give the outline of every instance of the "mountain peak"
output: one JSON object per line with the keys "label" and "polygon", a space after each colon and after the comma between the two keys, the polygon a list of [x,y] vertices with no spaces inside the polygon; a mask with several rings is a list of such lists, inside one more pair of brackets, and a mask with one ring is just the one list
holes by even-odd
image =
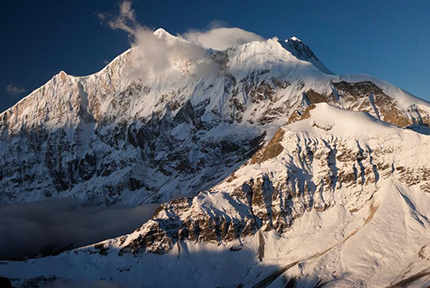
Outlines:
{"label": "mountain peak", "polygon": [[163,28],[159,28],[153,32],[153,35],[159,38],[163,39],[167,39],[178,38],[174,36],[168,32],[164,29]]}
{"label": "mountain peak", "polygon": [[292,37],[282,42],[282,46],[290,52],[296,57],[300,60],[306,61],[312,63],[315,67],[321,71],[326,74],[335,74],[330,70],[318,59],[310,48],[301,40],[295,36]]}
{"label": "mountain peak", "polygon": [[285,42],[292,41],[302,42],[300,39],[295,36],[292,36],[292,37],[284,41],[287,41]]}

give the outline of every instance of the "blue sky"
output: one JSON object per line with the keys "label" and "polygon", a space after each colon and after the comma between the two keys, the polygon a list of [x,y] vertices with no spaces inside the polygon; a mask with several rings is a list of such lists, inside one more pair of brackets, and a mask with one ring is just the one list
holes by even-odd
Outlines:
{"label": "blue sky", "polygon": [[[222,21],[233,27],[238,27],[258,34],[266,38],[277,36],[282,39],[296,36],[308,44],[320,60],[336,74],[366,73],[392,83],[430,102],[430,1],[424,0],[403,1],[397,0],[384,0],[363,1],[354,0],[238,1],[172,1],[165,0],[151,1],[135,0],[133,4],[137,19],[144,25],[154,28],[162,27],[173,34],[186,32],[190,29],[206,29],[211,21]],[[97,14],[118,11],[118,0],[30,1],[0,0],[0,92],[0,111],[7,109],[24,96],[43,84],[61,70],[73,75],[86,75],[96,72],[105,66],[105,62],[111,60],[129,47],[128,36],[122,31],[115,31],[100,23]]]}

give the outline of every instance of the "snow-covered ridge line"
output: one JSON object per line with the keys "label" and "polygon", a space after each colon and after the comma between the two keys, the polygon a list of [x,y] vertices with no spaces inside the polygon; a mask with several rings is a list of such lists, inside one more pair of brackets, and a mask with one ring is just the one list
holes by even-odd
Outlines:
{"label": "snow-covered ridge line", "polygon": [[345,110],[335,106],[325,103],[320,103],[315,105],[315,109],[309,109],[310,117],[292,124],[288,125],[286,129],[293,131],[307,133],[311,135],[326,135],[326,134],[344,137],[356,137],[361,139],[365,139],[386,136],[401,138],[403,133],[410,133],[414,135],[419,136],[418,134],[408,129],[402,129],[394,125],[381,121],[366,113],[359,111],[353,111]]}
{"label": "snow-covered ridge line", "polygon": [[366,81],[369,81],[374,83],[383,90],[386,94],[391,96],[399,102],[399,106],[403,109],[407,109],[409,107],[413,105],[421,105],[430,110],[430,102],[417,97],[387,82],[367,74],[350,74],[348,75],[339,75],[339,80],[348,81],[346,82],[354,83]]}

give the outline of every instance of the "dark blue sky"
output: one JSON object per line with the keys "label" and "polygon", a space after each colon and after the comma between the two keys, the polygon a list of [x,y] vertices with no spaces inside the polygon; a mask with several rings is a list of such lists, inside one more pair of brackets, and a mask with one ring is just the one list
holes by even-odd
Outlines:
{"label": "dark blue sky", "polygon": [[[430,1],[424,0],[405,1],[395,0],[375,0],[371,1],[345,0],[256,1],[252,0],[240,1],[229,0],[207,1],[172,1],[165,0],[151,1],[135,0],[133,5],[137,18],[142,24],[154,28],[162,27],[173,34],[185,32],[189,29],[205,29],[212,20],[224,21],[233,27],[239,27],[267,38],[277,36],[282,39],[296,36],[305,42],[326,65],[337,74],[366,73],[390,82],[430,102]],[[0,112],[9,107],[21,98],[43,84],[61,70],[73,75],[87,75],[98,71],[109,61],[129,47],[127,35],[121,31],[114,31],[101,24],[96,13],[117,11],[119,0],[34,1],[0,0],[0,104]],[[24,88],[26,93],[20,93],[20,88]]]}

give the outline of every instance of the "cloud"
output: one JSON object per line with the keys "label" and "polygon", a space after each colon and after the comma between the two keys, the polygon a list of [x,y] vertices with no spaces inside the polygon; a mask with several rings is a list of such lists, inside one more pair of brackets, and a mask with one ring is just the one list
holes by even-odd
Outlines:
{"label": "cloud", "polygon": [[209,24],[206,30],[209,30],[217,28],[230,28],[231,26],[226,22],[222,20],[212,20]]}
{"label": "cloud", "polygon": [[205,48],[211,48],[217,50],[224,50],[228,48],[233,46],[245,44],[254,41],[262,41],[266,39],[256,34],[239,28],[235,28],[217,27],[203,32],[195,31],[191,31],[184,34],[183,37],[187,40],[197,45],[199,45]]}
{"label": "cloud", "polygon": [[12,85],[14,84],[10,84],[6,86],[6,91],[9,95],[14,96],[18,96],[20,94],[25,93],[25,91],[26,91],[24,87],[19,87]]}
{"label": "cloud", "polygon": [[39,284],[37,287],[50,288],[122,288],[119,285],[111,281],[102,280],[95,282],[86,281],[82,280],[70,279],[66,280],[60,279],[55,279],[51,281],[49,281],[45,285],[42,283],[36,283]]}
{"label": "cloud", "polygon": [[[99,14],[99,19],[108,25],[111,29],[124,31],[128,34],[132,48],[130,52],[131,64],[126,72],[131,80],[142,77],[147,76],[147,74],[160,74],[174,67],[183,66],[179,71],[184,70],[183,68],[189,68],[191,73],[213,70],[213,62],[202,47],[186,41],[179,37],[175,37],[162,30],[158,30],[155,34],[153,30],[140,24],[136,19],[135,11],[133,10],[131,1],[124,1],[119,6],[119,14],[113,17],[109,14]],[[187,65],[187,62],[193,62],[193,65]]]}
{"label": "cloud", "polygon": [[118,29],[123,30],[133,35],[135,34],[137,30],[141,27],[137,21],[136,22],[135,13],[133,9],[132,10],[132,5],[131,1],[123,1],[120,5],[120,11],[118,16],[108,21],[108,25],[113,29]]}
{"label": "cloud", "polygon": [[136,14],[132,7],[132,1],[125,1],[119,4],[119,11],[117,15],[113,16],[108,13],[99,13],[99,20],[106,24],[112,29],[125,31],[129,36],[132,49],[130,50],[131,64],[126,73],[132,80],[146,76],[149,74],[156,74],[163,73],[167,71],[175,71],[175,69],[182,72],[186,70],[192,74],[197,74],[205,76],[209,76],[219,71],[219,65],[215,63],[206,49],[211,48],[217,50],[223,50],[235,45],[239,45],[253,41],[262,41],[264,38],[254,33],[238,28],[225,28],[226,24],[221,21],[211,21],[209,29],[205,31],[193,30],[189,31],[183,35],[173,36],[161,29],[155,31],[139,23],[136,18]]}
{"label": "cloud", "polygon": [[96,14],[98,19],[99,19],[101,25],[105,23],[105,21],[109,16],[110,18],[110,14],[108,13],[103,13],[97,12],[99,13],[94,13]]}
{"label": "cloud", "polygon": [[132,208],[118,207],[79,207],[77,202],[71,199],[53,199],[53,200],[30,203],[25,203],[0,206],[0,260],[21,259],[26,256],[36,256],[40,253],[52,252],[65,247],[78,247],[90,244],[129,233],[147,221],[156,209],[157,204],[147,204]]}

